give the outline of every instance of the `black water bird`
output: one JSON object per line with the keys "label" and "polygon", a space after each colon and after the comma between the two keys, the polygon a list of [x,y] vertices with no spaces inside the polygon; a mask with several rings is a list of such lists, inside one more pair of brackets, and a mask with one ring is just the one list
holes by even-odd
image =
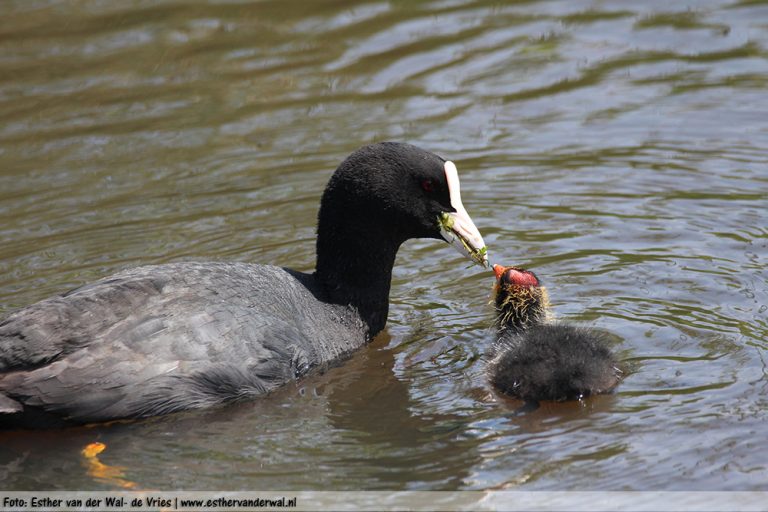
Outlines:
{"label": "black water bird", "polygon": [[339,165],[322,195],[317,230],[315,273],[302,273],[287,268],[246,263],[174,263],[130,269],[13,312],[0,323],[0,426],[38,427],[152,416],[183,410],[209,407],[228,401],[262,396],[287,382],[334,365],[373,338],[386,325],[392,268],[399,245],[411,238],[444,238],[478,263],[487,265],[483,239],[462,205],[455,164],[429,152],[404,143],[380,143],[359,148]]}
{"label": "black water bird", "polygon": [[530,402],[570,400],[611,391],[619,382],[621,374],[617,361],[608,347],[604,334],[593,329],[549,321],[549,304],[547,292],[533,272],[521,268],[493,265],[497,277],[493,300],[496,312],[495,326],[499,335],[488,352],[489,360],[486,370],[490,383],[501,393]]}

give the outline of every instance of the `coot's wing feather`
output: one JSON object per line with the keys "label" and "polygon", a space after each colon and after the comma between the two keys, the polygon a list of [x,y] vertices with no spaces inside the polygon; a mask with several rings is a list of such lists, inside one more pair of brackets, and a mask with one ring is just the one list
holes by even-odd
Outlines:
{"label": "coot's wing feather", "polygon": [[71,291],[65,294],[47,299],[13,313],[0,324],[0,372],[31,369],[62,357],[89,343],[97,336],[111,327],[122,323],[130,316],[147,305],[153,298],[161,294],[166,280],[161,276],[130,275],[123,277],[118,275]]}
{"label": "coot's wing feather", "polygon": [[179,334],[172,327],[153,335],[137,346],[110,344],[109,354],[102,351],[101,347],[87,348],[30,372],[18,372],[7,375],[1,385],[9,387],[13,397],[27,405],[77,422],[102,420],[111,418],[148,416],[186,409],[205,407],[230,400],[262,395],[309,370],[306,361],[313,359],[313,354],[307,354],[307,343],[291,325],[268,325],[256,334],[270,339],[270,343],[239,344],[229,357],[214,356],[212,360],[206,359],[205,351],[189,350],[192,338],[186,337],[181,355],[172,361],[165,356],[158,357],[141,349],[150,345],[164,346]]}
{"label": "coot's wing feather", "polygon": [[[314,330],[297,321],[302,311],[315,324],[323,324],[325,310],[307,311],[316,302],[308,290],[281,268],[240,264],[201,265],[190,263],[137,268],[25,309],[5,321],[0,334],[4,372],[0,377],[0,391],[19,402],[78,421],[158,414],[175,410],[208,406],[221,401],[265,393],[287,381],[305,374],[310,368],[340,354],[321,354],[323,343],[309,339]],[[347,346],[354,337],[340,325],[330,330],[339,346]],[[329,335],[328,325],[322,325],[324,335]]]}

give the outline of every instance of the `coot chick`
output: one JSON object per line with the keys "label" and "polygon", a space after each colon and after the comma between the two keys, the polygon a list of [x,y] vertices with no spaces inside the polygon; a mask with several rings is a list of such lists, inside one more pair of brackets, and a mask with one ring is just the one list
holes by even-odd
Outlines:
{"label": "coot chick", "polygon": [[493,300],[497,314],[495,326],[498,330],[498,338],[490,349],[487,371],[490,382],[501,393],[531,402],[575,400],[589,395],[609,392],[618,384],[621,372],[617,366],[617,361],[607,346],[604,335],[595,330],[566,324],[549,322],[549,304],[547,292],[533,272],[521,268],[493,265],[497,278]]}
{"label": "coot chick", "polygon": [[315,273],[303,273],[281,267],[242,263],[175,263],[130,269],[16,311],[0,323],[0,426],[42,427],[151,416],[261,396],[288,382],[336,364],[374,337],[386,325],[392,268],[399,245],[411,238],[437,238],[452,243],[478,263],[486,265],[485,244],[461,202],[456,165],[430,152],[403,143],[380,143],[362,147],[344,160],[333,174],[323,194],[318,215]]}

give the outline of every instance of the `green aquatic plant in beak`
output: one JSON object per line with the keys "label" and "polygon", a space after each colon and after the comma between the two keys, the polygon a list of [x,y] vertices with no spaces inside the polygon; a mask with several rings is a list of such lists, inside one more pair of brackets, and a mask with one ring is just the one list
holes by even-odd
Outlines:
{"label": "green aquatic plant in beak", "polygon": [[484,267],[488,267],[487,252],[487,246],[483,245],[479,247],[474,246],[471,241],[462,235],[461,231],[455,229],[455,217],[452,213],[443,212],[440,216],[438,221],[440,226],[441,233],[444,239],[453,245],[461,252],[467,255],[476,263]]}
{"label": "green aquatic plant in beak", "polygon": [[488,267],[487,248],[480,233],[464,207],[461,200],[458,174],[455,164],[447,160],[444,165],[449,192],[451,206],[456,211],[450,212],[443,212],[437,219],[441,234],[443,238],[476,263],[484,267]]}

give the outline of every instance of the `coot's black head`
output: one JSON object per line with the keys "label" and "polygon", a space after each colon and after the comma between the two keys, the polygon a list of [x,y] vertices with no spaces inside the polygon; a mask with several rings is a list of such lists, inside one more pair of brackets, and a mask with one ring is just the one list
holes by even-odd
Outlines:
{"label": "coot's black head", "polygon": [[486,250],[482,237],[462,205],[456,165],[436,155],[408,144],[387,142],[361,147],[341,163],[331,178],[322,197],[318,220],[316,281],[321,284],[328,301],[354,306],[368,327],[368,335],[373,336],[383,328],[386,322],[392,269],[399,246],[410,238],[441,238],[456,246],[460,251],[481,265],[487,266]]}
{"label": "coot's black head", "polygon": [[497,314],[496,324],[498,328],[522,331],[528,327],[542,323],[546,318],[549,305],[547,292],[536,275],[528,270],[512,266],[506,267],[499,265],[492,266],[496,277],[493,300]]}
{"label": "coot's black head", "polygon": [[[354,152],[342,162],[330,180],[322,198],[318,226],[318,257],[325,248],[323,244],[328,233],[357,238],[366,235],[373,235],[395,245],[395,249],[404,241],[413,238],[441,238],[453,244],[473,260],[483,265],[487,264],[486,250],[482,237],[461,203],[458,175],[454,164],[436,155],[409,144],[385,142],[365,146]],[[341,228],[349,228],[345,234],[341,232]]]}

